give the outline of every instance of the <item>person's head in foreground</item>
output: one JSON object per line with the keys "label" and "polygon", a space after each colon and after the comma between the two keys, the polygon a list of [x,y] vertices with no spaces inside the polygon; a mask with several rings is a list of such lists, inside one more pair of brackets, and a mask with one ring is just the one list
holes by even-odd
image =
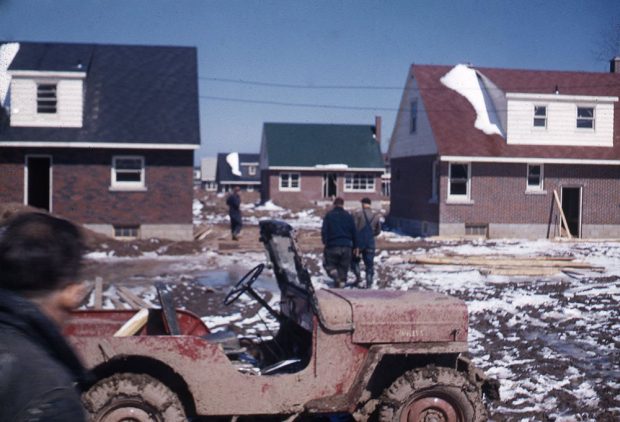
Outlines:
{"label": "person's head in foreground", "polygon": [[78,280],[84,247],[82,235],[75,225],[65,220],[41,213],[24,213],[13,217],[0,229],[0,287],[35,303],[45,315],[59,324],[63,322],[71,309],[77,306],[83,295],[83,285]]}

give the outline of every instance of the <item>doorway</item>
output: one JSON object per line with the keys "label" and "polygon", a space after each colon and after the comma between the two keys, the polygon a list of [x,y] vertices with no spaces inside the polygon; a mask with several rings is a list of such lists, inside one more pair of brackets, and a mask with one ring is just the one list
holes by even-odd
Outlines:
{"label": "doorway", "polygon": [[323,198],[332,198],[337,196],[337,173],[325,173],[323,177]]}
{"label": "doorway", "polygon": [[49,212],[51,211],[51,157],[47,156],[28,156],[26,159],[26,204],[33,207],[43,209]]}
{"label": "doorway", "polygon": [[574,237],[581,237],[581,223],[582,187],[562,187],[561,193],[562,199],[561,201],[562,209],[566,218],[567,224],[571,234]]}

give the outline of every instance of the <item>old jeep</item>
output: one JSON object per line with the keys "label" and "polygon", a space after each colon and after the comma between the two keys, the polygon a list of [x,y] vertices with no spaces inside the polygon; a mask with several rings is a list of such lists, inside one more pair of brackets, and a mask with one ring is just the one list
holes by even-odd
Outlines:
{"label": "old jeep", "polygon": [[135,311],[76,311],[65,332],[97,379],[83,396],[84,404],[94,421],[254,420],[261,419],[296,420],[347,415],[359,421],[484,421],[487,417],[482,393],[497,396],[497,385],[490,381],[461,354],[467,351],[468,315],[465,303],[455,298],[430,292],[344,289],[314,289],[295,243],[291,226],[280,221],[261,221],[260,226],[261,240],[265,246],[281,293],[279,310],[272,309],[252,287],[265,264],[255,267],[232,288],[225,300],[229,304],[246,292],[268,309],[279,321],[279,331],[269,340],[238,343],[236,336],[212,332],[196,315],[172,308],[165,294],[161,294],[162,308],[148,310],[146,319],[126,336],[114,336]]}

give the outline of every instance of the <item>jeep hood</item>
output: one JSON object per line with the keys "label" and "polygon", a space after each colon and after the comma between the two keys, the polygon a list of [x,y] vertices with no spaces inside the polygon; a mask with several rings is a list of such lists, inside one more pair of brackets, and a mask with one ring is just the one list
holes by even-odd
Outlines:
{"label": "jeep hood", "polygon": [[423,342],[467,342],[468,324],[468,316],[466,304],[462,300],[449,296],[432,292],[371,290],[325,289],[316,292],[319,305],[328,329],[352,330],[352,341],[358,343],[400,343]]}

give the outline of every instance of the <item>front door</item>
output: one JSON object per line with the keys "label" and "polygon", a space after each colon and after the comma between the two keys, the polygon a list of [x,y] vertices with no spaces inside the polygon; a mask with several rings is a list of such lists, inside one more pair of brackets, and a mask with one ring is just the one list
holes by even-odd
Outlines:
{"label": "front door", "polygon": [[28,156],[26,159],[26,170],[27,174],[26,183],[26,204],[36,208],[40,208],[51,212],[51,157],[45,156]]}
{"label": "front door", "polygon": [[337,173],[325,173],[323,177],[323,198],[333,198],[337,196]]}
{"label": "front door", "polygon": [[574,237],[580,237],[581,227],[581,205],[582,201],[581,194],[582,187],[562,187],[562,209],[566,218],[567,224],[571,234]]}

